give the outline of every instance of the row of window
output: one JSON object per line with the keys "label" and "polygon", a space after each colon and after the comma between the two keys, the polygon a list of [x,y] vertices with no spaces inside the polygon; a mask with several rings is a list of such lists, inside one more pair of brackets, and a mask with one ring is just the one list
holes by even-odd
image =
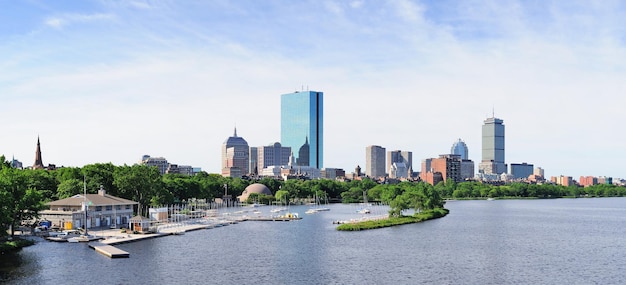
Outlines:
{"label": "row of window", "polygon": [[[109,206],[104,206],[106,211],[110,211],[113,210],[112,207],[112,205],[107,205]],[[95,209],[95,211],[102,211],[103,206],[96,206]],[[116,210],[122,210],[122,205],[116,205]],[[124,208],[127,210],[131,209],[131,205],[124,205]]]}

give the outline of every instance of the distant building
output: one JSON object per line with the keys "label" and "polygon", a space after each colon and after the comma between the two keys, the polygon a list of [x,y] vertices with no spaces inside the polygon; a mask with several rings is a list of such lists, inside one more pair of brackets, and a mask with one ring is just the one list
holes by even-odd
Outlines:
{"label": "distant building", "polygon": [[590,176],[581,176],[579,182],[580,185],[584,187],[596,185],[598,184],[598,181],[596,177]]}
{"label": "distant building", "polygon": [[297,151],[298,155],[295,162],[300,166],[310,166],[319,169],[323,168],[323,92],[312,91],[294,92],[281,95],[281,143],[284,147],[288,147],[292,150]]}
{"label": "distant building", "polygon": [[166,174],[173,174],[194,175],[202,170],[200,168],[195,168],[191,166],[186,165],[170,164],[165,157],[152,157],[149,155],[143,155],[140,164],[152,167],[156,167],[161,175]]}
{"label": "distant building", "polygon": [[275,167],[288,166],[291,153],[291,147],[283,147],[280,142],[276,142],[276,143],[266,146],[257,147],[258,162],[257,167],[259,173],[265,168],[274,166]]}
{"label": "distant building", "polygon": [[169,164],[168,168],[165,173],[188,175],[189,176],[195,175],[197,173],[192,166],[186,165]]}
{"label": "distant building", "polygon": [[329,179],[334,180],[338,178],[341,178],[346,176],[345,172],[343,169],[331,168],[325,168],[321,170],[321,178]]}
{"label": "distant building", "polygon": [[161,175],[165,174],[169,166],[168,160],[162,157],[152,157],[149,155],[144,155],[141,160],[141,164],[153,167],[157,167]]}
{"label": "distant building", "polygon": [[520,164],[516,163],[511,163],[510,166],[510,173],[515,177],[513,178],[527,180],[529,176],[533,175],[534,168],[534,164],[528,164],[524,162]]}
{"label": "distant building", "polygon": [[441,181],[454,180],[452,181],[458,182],[462,181],[461,170],[461,160],[459,155],[449,154],[439,155],[439,158],[433,158],[427,159],[422,162],[422,170],[420,174],[420,178],[424,181],[435,186],[439,181],[437,180],[438,176],[433,174],[439,173],[441,176]]}
{"label": "distant building", "polygon": [[459,155],[462,160],[468,160],[468,148],[464,141],[463,142],[460,138],[452,145],[451,150],[451,154]]}
{"label": "distant building", "polygon": [[390,178],[409,178],[412,174],[412,152],[396,150],[387,152],[387,168]]}
{"label": "distant building", "polygon": [[441,155],[437,158],[432,159],[431,166],[432,168],[432,172],[441,172],[444,182],[450,179],[456,182],[462,181],[461,176],[461,160],[458,155],[450,154],[444,154],[446,155]]}
{"label": "distant building", "polygon": [[11,167],[18,169],[23,169],[23,165],[22,162],[19,161],[14,158],[12,158],[11,163]]}
{"label": "distant building", "polygon": [[610,185],[613,184],[612,178],[610,177],[600,176],[597,178],[598,184],[606,184]]}
{"label": "distant building", "polygon": [[385,148],[375,145],[371,145],[366,147],[366,170],[365,174],[370,177],[374,178],[381,177],[386,177],[385,164]]}
{"label": "distant building", "polygon": [[240,177],[249,173],[249,153],[250,149],[246,140],[241,137],[238,137],[236,127],[233,136],[229,137],[222,145],[222,175],[226,177]]}
{"label": "distant building", "polygon": [[42,161],[42,157],[40,145],[40,140],[38,136],[37,141],[35,157],[35,161],[32,167],[32,169],[45,169],[45,167]]}
{"label": "distant building", "polygon": [[545,177],[544,169],[543,169],[540,167],[535,167],[533,171],[534,176]]}
{"label": "distant building", "polygon": [[249,172],[253,175],[258,175],[259,171],[258,170],[258,148],[256,147],[250,147],[249,150]]}
{"label": "distant building", "polygon": [[555,177],[551,177],[551,182],[552,182],[559,185],[566,186],[574,186],[573,179],[571,176],[566,176],[560,175],[562,176]]}
{"label": "distant building", "polygon": [[505,127],[503,124],[503,120],[493,117],[485,119],[482,129],[482,159],[479,165],[479,173],[488,174],[501,174],[507,172],[507,167],[505,163]]}
{"label": "distant building", "polygon": [[461,180],[464,180],[473,179],[475,175],[475,165],[473,161],[468,159],[462,159],[461,162]]}

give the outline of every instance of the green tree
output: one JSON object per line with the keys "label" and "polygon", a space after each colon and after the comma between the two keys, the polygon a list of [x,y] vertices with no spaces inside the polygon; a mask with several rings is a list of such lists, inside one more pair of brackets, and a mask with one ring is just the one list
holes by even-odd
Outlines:
{"label": "green tree", "polygon": [[153,202],[152,196],[167,195],[163,192],[165,191],[159,170],[155,167],[151,167],[144,165],[136,165],[130,166],[124,165],[115,169],[114,174],[114,185],[119,191],[121,197],[135,201],[139,203],[139,214],[143,214],[147,211],[143,210]]}
{"label": "green tree", "polygon": [[61,182],[57,188],[57,192],[56,195],[59,199],[63,199],[71,197],[77,194],[79,194],[83,193],[84,184],[82,180],[74,179],[72,178]]}
{"label": "green tree", "polygon": [[0,173],[0,224],[2,228],[2,234],[6,233],[6,229],[10,229],[10,235],[13,236],[16,228],[22,221],[32,220],[38,217],[38,212],[44,208],[42,192],[28,187],[28,178],[27,171],[14,169],[9,167],[2,166]]}

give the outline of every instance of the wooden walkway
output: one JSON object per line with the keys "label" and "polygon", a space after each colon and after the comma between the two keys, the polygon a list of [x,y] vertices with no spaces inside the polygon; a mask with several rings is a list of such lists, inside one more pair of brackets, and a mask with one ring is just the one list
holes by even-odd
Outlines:
{"label": "wooden walkway", "polygon": [[127,258],[129,257],[129,253],[110,245],[105,244],[98,242],[94,242],[89,244],[91,248],[95,249],[95,251],[107,256],[111,258]]}

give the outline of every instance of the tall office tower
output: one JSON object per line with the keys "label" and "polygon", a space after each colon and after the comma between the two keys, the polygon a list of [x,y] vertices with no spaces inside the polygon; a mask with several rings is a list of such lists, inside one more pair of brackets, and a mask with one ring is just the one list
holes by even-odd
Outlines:
{"label": "tall office tower", "polygon": [[482,160],[479,166],[479,172],[485,174],[501,174],[507,172],[507,166],[505,163],[505,127],[503,124],[503,120],[493,117],[485,119],[482,129]]}
{"label": "tall office tower", "polygon": [[460,138],[452,145],[451,150],[451,152],[449,153],[459,155],[462,160],[467,160],[468,158],[468,148],[464,141],[463,142]]}
{"label": "tall office tower", "polygon": [[412,171],[412,152],[396,150],[387,152],[387,168],[390,178],[407,178],[410,176],[409,171],[413,172]]}
{"label": "tall office tower", "polygon": [[386,177],[385,164],[385,151],[386,149],[380,146],[375,145],[371,145],[366,147],[366,175],[373,178],[380,177]]}
{"label": "tall office tower", "polygon": [[281,95],[281,144],[285,147],[289,147],[299,155],[295,158],[297,166],[309,166],[319,169],[323,168],[323,92],[309,91],[305,91]]}
{"label": "tall office tower", "polygon": [[249,173],[249,146],[245,139],[237,136],[237,131],[235,127],[234,135],[228,138],[222,145],[222,175],[230,177],[240,177]]}

